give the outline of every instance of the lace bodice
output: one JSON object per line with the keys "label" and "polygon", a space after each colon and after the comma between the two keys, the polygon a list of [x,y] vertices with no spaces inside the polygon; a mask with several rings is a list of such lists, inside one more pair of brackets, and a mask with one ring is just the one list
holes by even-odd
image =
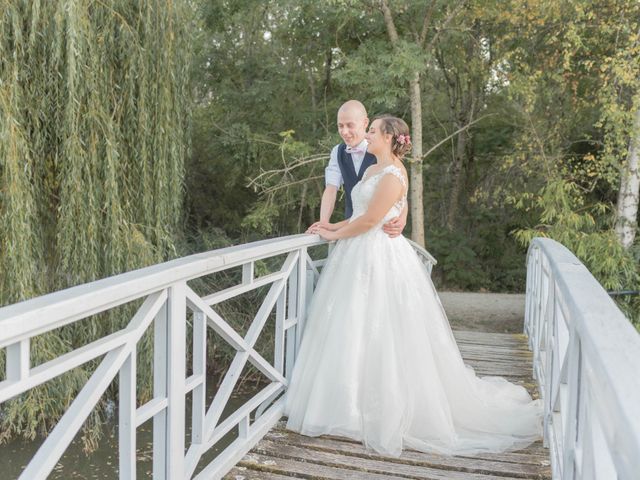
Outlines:
{"label": "lace bodice", "polygon": [[401,199],[397,201],[385,216],[381,224],[399,215],[403,210],[406,204],[406,180],[400,168],[394,165],[389,165],[378,172],[374,174],[367,176],[368,169],[361,180],[352,188],[351,196],[353,204],[353,213],[351,220],[355,219],[365,213],[376,189],[379,182],[386,174],[391,174],[399,178],[405,190]]}

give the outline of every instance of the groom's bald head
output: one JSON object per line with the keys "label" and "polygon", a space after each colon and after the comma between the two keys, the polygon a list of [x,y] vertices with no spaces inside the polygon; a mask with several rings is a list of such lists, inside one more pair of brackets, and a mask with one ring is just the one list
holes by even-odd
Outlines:
{"label": "groom's bald head", "polygon": [[367,112],[364,106],[360,101],[356,100],[349,100],[340,107],[338,111],[338,117],[342,113],[347,113],[359,116],[363,118],[367,118]]}
{"label": "groom's bald head", "polygon": [[367,115],[366,109],[362,103],[356,100],[349,100],[339,108],[337,116],[337,124],[340,135],[347,145],[354,147],[360,143],[364,138],[369,121]]}

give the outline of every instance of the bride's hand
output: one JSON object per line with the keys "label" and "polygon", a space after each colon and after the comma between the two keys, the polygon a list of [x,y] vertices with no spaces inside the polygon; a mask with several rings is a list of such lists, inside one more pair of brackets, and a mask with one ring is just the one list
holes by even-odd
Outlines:
{"label": "bride's hand", "polygon": [[337,238],[337,234],[335,231],[329,230],[330,229],[319,227],[315,233],[319,234],[322,238],[328,241],[333,241],[339,239]]}
{"label": "bride's hand", "polygon": [[333,223],[328,222],[324,222],[318,221],[313,224],[307,229],[305,233],[312,234],[317,234],[319,229],[322,228],[326,230],[332,231],[336,231],[338,229],[338,225]]}
{"label": "bride's hand", "polygon": [[318,221],[309,226],[305,233],[312,234],[316,234],[318,229],[322,227],[326,228],[328,224],[328,222]]}

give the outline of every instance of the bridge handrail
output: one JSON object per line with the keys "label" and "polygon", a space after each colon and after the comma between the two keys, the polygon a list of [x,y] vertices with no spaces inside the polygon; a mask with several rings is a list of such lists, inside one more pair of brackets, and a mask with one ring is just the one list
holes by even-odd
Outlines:
{"label": "bridge handrail", "polygon": [[539,384],[545,407],[545,443],[550,449],[553,478],[580,478],[589,471],[590,478],[634,478],[640,470],[640,351],[640,336],[604,289],[582,263],[566,247],[551,239],[535,238],[530,245],[527,260],[527,289],[525,328],[534,357],[534,376]]}
{"label": "bridge handrail", "polygon": [[146,296],[155,291],[160,290],[175,282],[186,281],[240,265],[249,261],[273,256],[296,249],[309,247],[326,243],[317,236],[301,234],[258,241],[195,254],[69,288],[0,308],[0,349],[13,343],[21,337],[38,335],[86,317],[115,307]]}
{"label": "bridge handrail", "polygon": [[421,258],[422,256],[422,260],[428,271],[430,275],[433,267],[437,264],[437,260],[423,247],[419,244],[412,240],[407,239],[410,244],[414,249]]}

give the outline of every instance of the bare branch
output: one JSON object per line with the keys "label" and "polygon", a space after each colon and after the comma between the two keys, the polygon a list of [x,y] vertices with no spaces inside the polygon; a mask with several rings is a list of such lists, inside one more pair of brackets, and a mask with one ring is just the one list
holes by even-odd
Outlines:
{"label": "bare branch", "polygon": [[463,0],[452,9],[442,25],[438,29],[436,33],[429,43],[427,47],[427,51],[431,51],[434,46],[439,38],[440,34],[445,30],[449,24],[457,15],[466,2],[467,1]]}
{"label": "bare branch", "polygon": [[[277,142],[275,142],[261,138],[256,135],[251,136],[251,140],[256,142],[258,143],[262,143],[276,146],[280,146],[281,144]],[[234,134],[228,130],[225,129],[212,120],[211,123],[215,128],[224,133],[230,136],[233,136]]]}
{"label": "bare branch", "polygon": [[279,190],[303,183],[310,182],[310,181],[324,178],[324,175],[319,175],[310,177],[295,181],[283,183],[265,189],[260,193],[267,195],[275,192]]}
{"label": "bare branch", "polygon": [[295,169],[302,166],[312,163],[318,162],[326,159],[327,155],[325,154],[316,154],[304,158],[289,165],[285,165],[285,168],[267,170],[263,172],[257,176],[251,179],[247,185],[248,187],[257,186],[258,182],[264,177],[267,176],[267,179],[279,174],[285,176]]}
{"label": "bare branch", "polygon": [[[496,113],[491,113],[493,114],[488,114],[478,118],[475,120],[460,128],[442,140],[432,147],[425,153],[422,155],[421,159],[423,160],[430,154],[434,151],[453,137],[458,134],[466,130],[476,123],[485,118],[492,116],[497,115]],[[412,159],[408,161],[411,162],[416,161]]]}

